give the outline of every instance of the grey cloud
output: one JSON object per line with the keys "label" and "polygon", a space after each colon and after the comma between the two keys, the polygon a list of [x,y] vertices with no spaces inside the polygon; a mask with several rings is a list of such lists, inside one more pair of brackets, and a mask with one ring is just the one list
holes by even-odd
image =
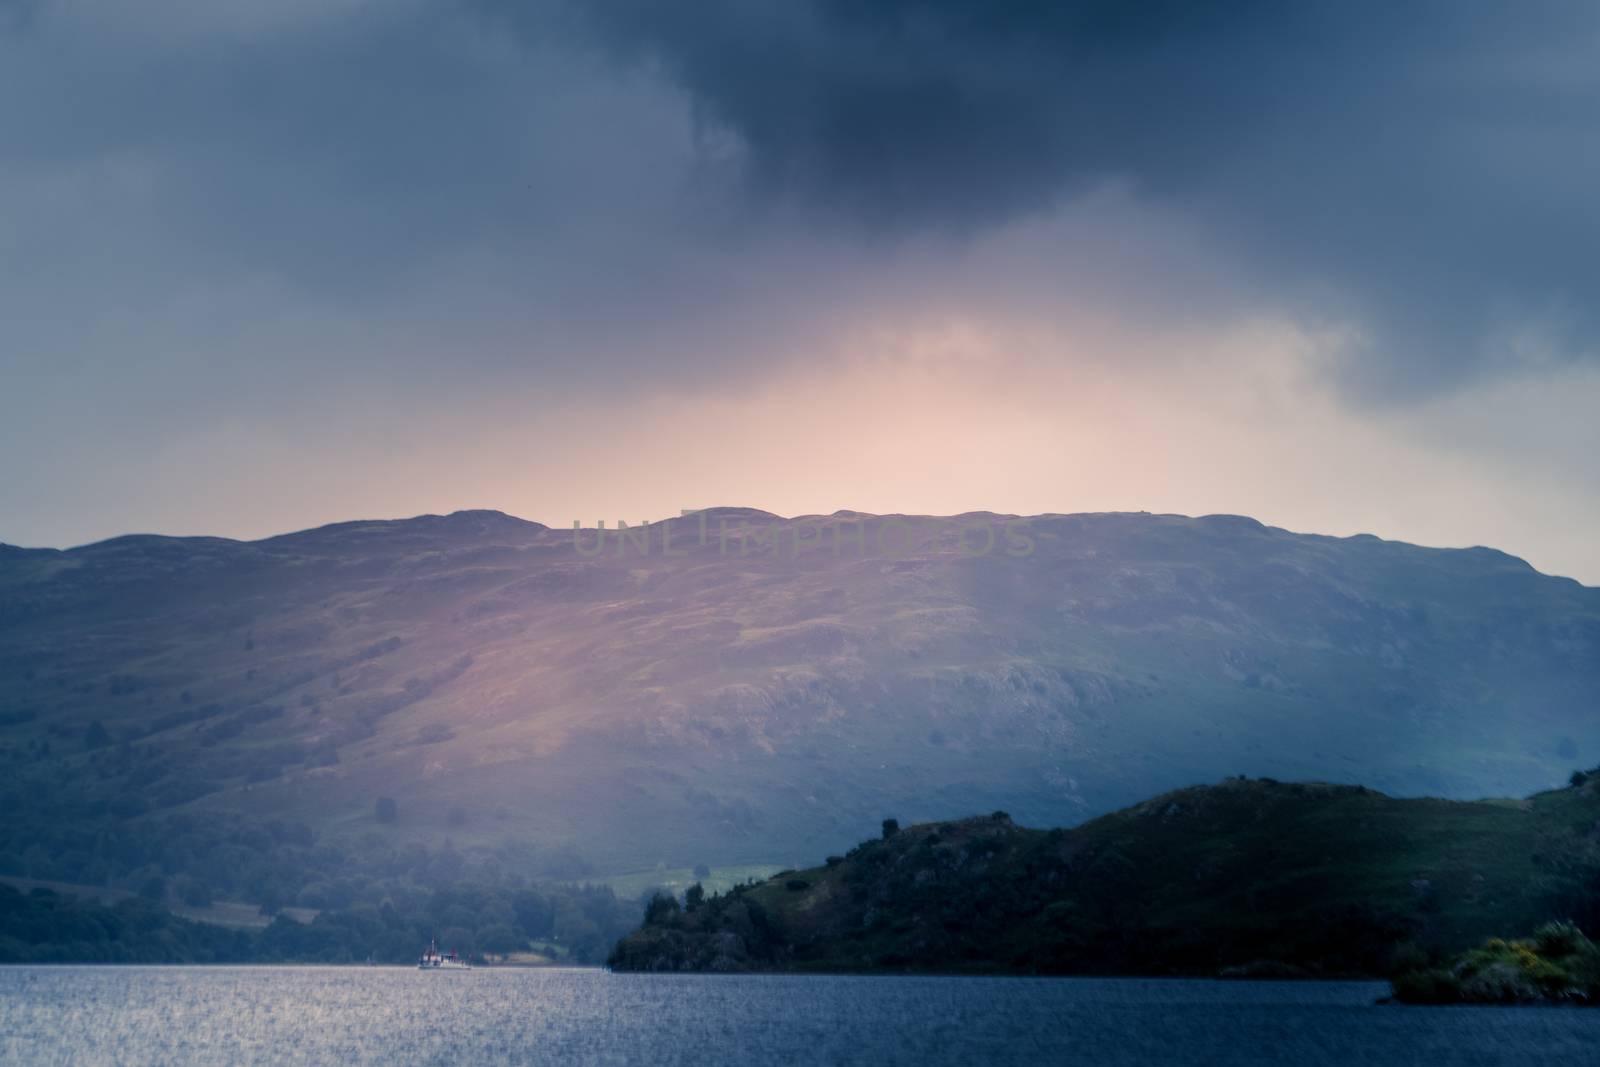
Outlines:
{"label": "grey cloud", "polygon": [[512,120],[521,108],[511,100],[536,90],[537,74],[498,67],[442,14],[406,4],[355,7],[342,14],[249,33],[187,35],[153,26],[138,34],[98,33],[79,25],[36,27],[52,47],[19,45],[0,81],[14,90],[3,112],[11,134],[0,148],[0,164],[17,173],[62,171],[112,159],[144,165],[157,188],[151,207],[172,232],[189,236],[188,253],[277,266],[315,286],[357,289],[413,262],[407,254],[434,249],[444,239],[464,240],[506,221],[505,203],[526,191],[539,172]]}
{"label": "grey cloud", "polygon": [[302,5],[261,25],[203,21],[189,4],[155,1],[121,21],[100,19],[90,4],[45,7],[26,38],[0,44],[0,227],[0,257],[26,266],[0,292],[0,358],[37,390],[26,404],[16,392],[8,434],[27,434],[42,410],[70,410],[88,392],[116,399],[95,415],[147,440],[182,426],[365,381],[537,386],[552,402],[569,390],[675,386],[760,374],[776,360],[827,350],[829,326],[878,296],[910,305],[922,287],[960,288],[944,256],[899,255],[845,242],[739,202],[722,167],[697,158],[682,97],[653,79],[629,76],[578,46],[570,18],[551,6],[519,6],[519,41],[485,10],[421,0],[355,5]]}
{"label": "grey cloud", "polygon": [[[115,15],[84,4],[0,0],[19,33],[0,36],[0,254],[28,264],[0,294],[6,356],[13,361],[123,360],[142,374],[118,399],[192,385],[182,361],[210,356],[353,377],[448,359],[458,377],[532,375],[552,389],[751,372],[867,304],[1052,308],[1082,293],[1137,320],[1290,308],[1312,323],[1356,324],[1345,381],[1371,394],[1422,390],[1523,361],[1571,359],[1593,349],[1596,276],[1587,259],[1600,234],[1588,187],[1596,170],[1594,8],[1581,4],[1377,6],[1184,3],[734,0],[695,3],[395,0],[354,5],[151,2]],[[1045,216],[1076,221],[1014,262],[964,254],[1004,226]],[[696,159],[686,104],[707,129],[734,135],[737,169],[724,164],[715,132]],[[1183,259],[1162,263],[1162,228],[1139,220],[1185,219]],[[234,323],[195,326],[232,305],[206,297],[218,285],[244,294]],[[205,314],[159,313],[172,294],[190,291]],[[1100,226],[1083,214],[1098,203],[1117,205]]]}
{"label": "grey cloud", "polygon": [[74,377],[126,375],[121,405],[181,390],[204,412],[208,389],[246,400],[233,386],[279,373],[274,389],[247,394],[254,403],[387,369],[400,377],[427,363],[448,367],[457,381],[538,373],[551,387],[616,379],[617,370],[684,369],[709,339],[674,340],[658,325],[694,299],[697,271],[668,266],[677,234],[675,178],[687,159],[678,102],[655,86],[630,85],[559,46],[512,47],[501,31],[457,5],[411,0],[355,5],[311,5],[240,27],[188,6],[154,1],[123,23],[70,4],[44,5],[28,32],[0,42],[0,256],[18,265],[0,296],[0,357],[55,390]]}
{"label": "grey cloud", "polygon": [[[912,407],[924,341],[937,362],[970,331],[996,378],[1055,362],[1041,381],[1149,380],[1170,364],[1207,367],[1189,398],[1201,424],[1248,372],[1213,354],[1265,318],[1278,357],[1277,312],[1349,329],[1344,383],[1364,396],[1403,397],[1594,350],[1597,142],[1593,5],[1076,3],[1042,4],[694,0],[690,3],[326,0],[0,0],[0,457],[0,505],[40,538],[73,541],[184,513],[203,531],[245,499],[265,523],[295,481],[352,463],[351,482],[412,486],[396,509],[430,510],[458,484],[416,474],[415,456],[471,456],[480,432],[579,404],[617,415],[714,391],[736,406],[809,357],[848,389],[852,360],[905,377]],[[1580,372],[1529,374],[1531,400],[1487,427],[1446,404],[1433,445],[1455,454],[1480,441],[1484,500],[1574,462],[1583,434],[1523,434],[1546,419],[1579,425],[1580,400],[1555,412],[1542,399],[1555,383],[1587,381]],[[1000,389],[949,412],[949,434],[1011,402]],[[1328,497],[1355,503],[1410,491],[1378,479]],[[527,464],[584,463],[575,442],[552,442]],[[1428,403],[1353,418],[1354,423],[1427,418]],[[1546,516],[1591,487],[1562,474]],[[324,517],[346,517],[352,498],[330,485]],[[1429,399],[1471,406],[1490,389]],[[235,460],[261,473],[241,487]]]}
{"label": "grey cloud", "polygon": [[19,31],[30,26],[43,0],[0,0],[0,32]]}
{"label": "grey cloud", "polygon": [[[1045,206],[1074,181],[1123,172],[1153,174],[1202,150],[1207,131],[1176,119],[1224,111],[1238,84],[1204,85],[1199,75],[1232,28],[1253,28],[1244,10],[1220,12],[1189,4],[1132,5],[1109,3],[998,5],[934,0],[869,4],[716,2],[688,8],[627,0],[587,5],[594,27],[620,57],[656,59],[705,108],[705,114],[741,136],[755,183],[815,198],[875,229],[922,225],[963,229]],[[1186,82],[1205,93],[1171,94]]]}
{"label": "grey cloud", "polygon": [[1219,251],[1235,256],[1261,279],[1267,298],[1318,324],[1348,328],[1346,381],[1369,396],[1425,390],[1482,372],[1595,355],[1600,276],[1589,261],[1600,227],[1590,187],[1600,168],[1599,8],[1583,3],[1426,2],[1401,5],[1158,2],[1137,4],[1106,0],[997,4],[983,0],[779,0],[667,5],[640,0],[603,0],[585,6],[593,30],[615,56],[656,65],[687,91],[708,119],[738,136],[754,192],[800,202],[875,239],[915,230],[973,232],[1037,212],[1108,179],[1192,211],[1214,229]]}

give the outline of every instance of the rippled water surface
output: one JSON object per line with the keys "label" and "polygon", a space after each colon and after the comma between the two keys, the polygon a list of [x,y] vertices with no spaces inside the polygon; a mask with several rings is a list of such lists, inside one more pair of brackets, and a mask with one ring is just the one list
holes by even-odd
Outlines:
{"label": "rippled water surface", "polygon": [[479,970],[452,974],[381,968],[192,968],[0,967],[0,1059],[9,1064],[461,1063],[686,1064],[978,1064],[1323,1063],[1600,1063],[1600,1011],[1534,1008],[1407,1008],[1372,1004],[1386,989],[1382,984],[1051,979],[615,975],[593,970]]}

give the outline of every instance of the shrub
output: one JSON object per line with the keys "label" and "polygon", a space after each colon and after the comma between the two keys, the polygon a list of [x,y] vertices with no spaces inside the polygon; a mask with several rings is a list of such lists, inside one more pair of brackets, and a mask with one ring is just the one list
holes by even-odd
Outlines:
{"label": "shrub", "polygon": [[1581,951],[1587,947],[1589,943],[1577,926],[1571,922],[1558,921],[1545,924],[1535,932],[1532,942],[1535,951],[1541,955],[1553,957],[1564,957]]}
{"label": "shrub", "polygon": [[895,835],[899,832],[900,828],[897,818],[884,818],[881,825],[883,839],[887,839]]}
{"label": "shrub", "polygon": [[1508,942],[1497,937],[1455,958],[1447,968],[1417,967],[1393,978],[1396,999],[1416,1003],[1474,1002],[1480,1003],[1575,1002],[1600,1002],[1600,951],[1570,922],[1552,922],[1540,928],[1530,940]]}

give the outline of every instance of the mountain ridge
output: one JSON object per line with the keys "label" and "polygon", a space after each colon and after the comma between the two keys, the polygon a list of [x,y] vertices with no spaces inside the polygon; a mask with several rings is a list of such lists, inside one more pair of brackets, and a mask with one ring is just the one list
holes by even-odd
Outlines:
{"label": "mountain ridge", "polygon": [[[921,820],[1002,806],[1035,823],[1070,824],[1172,785],[1236,772],[1365,781],[1390,792],[1458,796],[1530,793],[1600,754],[1600,593],[1492,550],[1423,548],[1374,538],[1295,534],[1245,517],[1111,513],[1051,516],[871,516],[855,512],[777,519],[755,509],[716,508],[607,533],[554,528],[489,511],[336,524],[250,542],[133,536],[68,550],[0,552],[0,747],[25,813],[4,851],[20,857],[75,817],[108,827],[195,811],[312,822],[331,839],[533,855],[575,849],[600,872],[719,863],[782,863],[856,839],[887,811]],[[42,859],[17,875],[87,881]],[[373,823],[376,797],[399,801],[396,823]],[[94,722],[108,742],[85,750]]]}
{"label": "mountain ridge", "polygon": [[[1086,512],[1043,512],[1030,515],[976,510],[945,516],[899,512],[875,513],[842,508],[830,513],[809,513],[785,516],[757,508],[733,505],[684,510],[684,514],[636,523],[652,526],[702,514],[722,518],[756,518],[783,523],[833,519],[904,519],[954,522],[968,519],[1047,520],[1134,516],[1216,522],[1235,521],[1260,531],[1341,542],[1373,542],[1427,552],[1486,554],[1542,576],[1570,582],[1585,589],[1600,589],[1568,576],[1539,571],[1527,559],[1488,545],[1437,546],[1406,541],[1365,532],[1347,535],[1334,535],[1295,530],[1262,522],[1252,516],[1223,512],[1194,515],[1172,512],[1124,511]],[[552,531],[565,532],[572,527],[552,526],[490,507],[401,517],[346,520],[255,538],[233,538],[216,535],[184,535],[149,533],[127,533],[68,547],[26,546],[0,541],[0,552],[49,553],[72,555],[123,542],[169,542],[226,544],[246,546],[296,542],[326,535],[375,528],[399,530],[470,519],[504,523],[533,532]],[[595,532],[596,526],[580,526],[582,532]]]}

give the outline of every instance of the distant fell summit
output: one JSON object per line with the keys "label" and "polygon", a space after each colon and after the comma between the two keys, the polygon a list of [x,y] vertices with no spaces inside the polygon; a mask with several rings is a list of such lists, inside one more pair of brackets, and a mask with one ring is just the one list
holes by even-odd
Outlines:
{"label": "distant fell summit", "polygon": [[[493,511],[341,523],[255,541],[134,535],[68,550],[0,550],[0,744],[24,822],[99,800],[95,821],[226,811],[307,822],[332,839],[378,833],[435,847],[565,849],[601,872],[711,863],[781,862],[838,848],[870,832],[886,813],[923,821],[1002,807],[1032,825],[1066,825],[1172,787],[1239,774],[1366,783],[1394,795],[1520,795],[1561,782],[1574,767],[1600,762],[1600,590],[1543,575],[1504,553],[1291,533],[1245,517],[1142,514],[882,516],[852,512],[784,518],[751,508],[716,506],[642,526],[546,526]],[[84,751],[85,732],[97,721],[128,759],[108,762]],[[375,828],[370,816],[377,795],[395,799],[402,817]]]}

